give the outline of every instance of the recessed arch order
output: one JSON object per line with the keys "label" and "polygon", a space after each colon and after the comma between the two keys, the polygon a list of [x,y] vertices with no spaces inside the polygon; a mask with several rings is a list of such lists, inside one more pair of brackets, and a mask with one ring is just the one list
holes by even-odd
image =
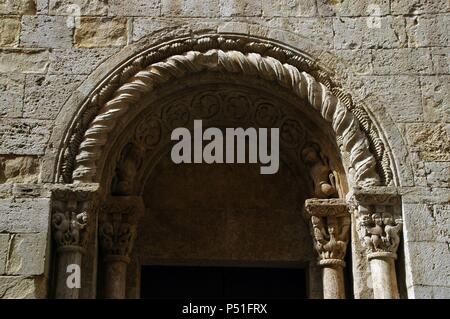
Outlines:
{"label": "recessed arch order", "polygon": [[303,55],[267,40],[233,35],[208,34],[202,36],[179,39],[145,50],[115,69],[106,80],[99,84],[86,100],[67,131],[61,148],[56,167],[56,181],[67,183],[86,183],[98,181],[97,164],[103,155],[102,150],[108,142],[109,134],[124,115],[145,95],[150,93],[157,87],[170,84],[171,80],[204,71],[223,72],[253,76],[276,83],[290,90],[318,113],[332,127],[344,158],[349,159],[344,164],[350,173],[349,181],[351,185],[367,186],[384,184],[389,185],[393,181],[389,158],[386,149],[369,117],[363,108],[354,106],[350,98],[331,82],[320,68],[313,66],[313,62]]}

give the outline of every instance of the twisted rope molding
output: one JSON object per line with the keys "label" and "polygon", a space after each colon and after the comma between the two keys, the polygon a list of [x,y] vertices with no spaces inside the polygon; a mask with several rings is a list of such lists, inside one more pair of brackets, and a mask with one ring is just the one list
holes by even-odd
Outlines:
{"label": "twisted rope molding", "polygon": [[315,80],[310,74],[303,72],[291,64],[281,62],[277,59],[257,53],[244,53],[233,50],[226,51],[219,49],[212,49],[205,52],[195,51],[190,51],[183,54],[172,56],[161,62],[154,63],[139,71],[118,87],[112,98],[101,107],[86,131],[80,145],[73,177],[73,182],[90,182],[94,180],[96,172],[96,164],[101,156],[103,148],[108,139],[108,135],[114,128],[119,118],[124,114],[144,96],[155,88],[172,80],[203,71],[209,71],[238,73],[257,76],[263,79],[276,82],[280,85],[289,89],[302,99],[306,99],[313,108],[317,110],[326,121],[330,123],[338,138],[342,140],[343,150],[349,154],[350,165],[353,170],[353,179],[357,185],[366,186],[380,184],[380,178],[376,169],[377,161],[370,151],[369,143],[365,135],[360,128],[359,122],[349,109],[323,84]]}

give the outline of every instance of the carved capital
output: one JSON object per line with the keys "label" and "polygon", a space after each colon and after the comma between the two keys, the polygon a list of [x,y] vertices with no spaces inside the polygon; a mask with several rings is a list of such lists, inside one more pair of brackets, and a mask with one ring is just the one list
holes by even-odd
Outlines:
{"label": "carved capital", "polygon": [[397,257],[396,253],[400,242],[400,234],[403,223],[401,219],[394,219],[393,213],[386,211],[383,212],[366,210],[367,211],[360,211],[358,218],[358,229],[361,241],[367,251],[368,257],[369,259],[376,258],[385,258],[390,257],[395,259]]}
{"label": "carved capital", "polygon": [[115,259],[120,258],[127,262],[132,249],[137,232],[137,224],[138,220],[145,210],[144,204],[142,198],[137,196],[117,196],[108,198],[103,206],[100,218],[99,231],[101,247],[103,251],[105,258],[110,259]]}
{"label": "carved capital", "polygon": [[336,199],[326,199],[322,200],[316,199],[309,199],[305,201],[305,211],[311,219],[311,223],[315,249],[319,256],[319,265],[326,266],[334,265],[345,266],[344,260],[349,237],[350,223],[350,215],[348,211],[348,207],[344,200]]}
{"label": "carved capital", "polygon": [[387,187],[373,187],[371,188],[355,188],[352,193],[351,200],[353,208],[356,213],[358,224],[358,230],[360,239],[367,252],[368,259],[379,258],[397,258],[396,254],[400,241],[400,234],[403,224],[400,211],[400,196],[395,188]]}
{"label": "carved capital", "polygon": [[91,221],[95,215],[96,211],[96,193],[98,189],[97,185],[89,185],[85,186],[62,186],[52,190],[52,217],[51,221],[53,237],[59,251],[68,250],[77,250],[84,252],[85,248],[93,227]]}

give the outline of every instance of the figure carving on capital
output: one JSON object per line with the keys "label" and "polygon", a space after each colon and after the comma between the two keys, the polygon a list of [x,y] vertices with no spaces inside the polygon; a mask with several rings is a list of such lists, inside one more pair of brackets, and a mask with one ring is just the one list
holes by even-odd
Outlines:
{"label": "figure carving on capital", "polygon": [[400,238],[399,234],[402,228],[402,220],[400,219],[395,220],[392,214],[388,212],[379,213],[375,211],[374,213],[370,213],[360,216],[360,233],[362,242],[366,248],[368,253],[383,252],[387,252],[396,253],[398,247],[400,242]]}
{"label": "figure carving on capital", "polygon": [[327,222],[325,227],[324,217],[312,216],[311,218],[315,242],[315,247],[321,260],[337,259],[342,260],[345,258],[350,222],[348,218],[344,218],[339,224],[337,217],[333,216],[325,217]]}
{"label": "figure carving on capital", "polygon": [[75,246],[84,247],[88,239],[89,214],[88,210],[94,208],[89,203],[88,198],[81,194],[71,193],[65,193],[60,199],[55,199],[51,223],[53,230],[53,236],[58,247],[67,246]]}
{"label": "figure carving on capital", "polygon": [[302,158],[304,162],[310,169],[310,174],[314,184],[314,194],[315,198],[325,199],[326,198],[334,198],[338,196],[336,181],[337,181],[336,174],[330,169],[329,162],[325,155],[321,151],[319,146],[315,143],[311,143],[305,147],[302,151]]}

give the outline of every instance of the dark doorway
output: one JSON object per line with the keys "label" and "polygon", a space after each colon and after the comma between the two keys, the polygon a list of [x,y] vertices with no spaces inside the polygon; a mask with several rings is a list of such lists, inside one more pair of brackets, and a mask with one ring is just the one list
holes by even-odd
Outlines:
{"label": "dark doorway", "polygon": [[306,290],[306,278],[304,269],[282,268],[258,268],[236,267],[195,267],[173,266],[143,266],[141,272],[141,299],[163,299],[176,298],[187,299],[191,298],[198,299],[229,298],[245,299],[250,298],[273,299],[302,299],[307,297]]}

